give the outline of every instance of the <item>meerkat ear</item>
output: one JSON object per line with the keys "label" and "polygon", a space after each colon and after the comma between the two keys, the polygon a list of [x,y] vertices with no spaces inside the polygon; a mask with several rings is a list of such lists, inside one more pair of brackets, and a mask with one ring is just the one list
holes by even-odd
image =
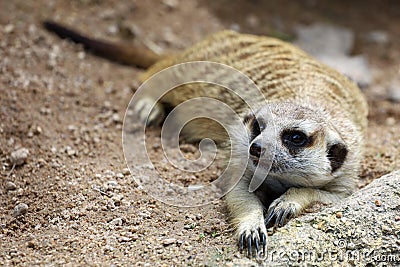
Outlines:
{"label": "meerkat ear", "polygon": [[333,173],[339,169],[340,168],[341,168],[346,159],[348,153],[348,149],[345,143],[336,130],[334,128],[329,130],[328,129],[327,140],[327,150],[326,148],[327,157],[330,162],[331,169],[331,173]]}
{"label": "meerkat ear", "polygon": [[347,153],[348,155],[348,150],[345,144],[341,141],[340,142],[336,141],[336,142],[329,144],[327,150],[327,158],[329,159],[331,167],[331,173],[332,173],[339,169],[343,164],[346,159]]}

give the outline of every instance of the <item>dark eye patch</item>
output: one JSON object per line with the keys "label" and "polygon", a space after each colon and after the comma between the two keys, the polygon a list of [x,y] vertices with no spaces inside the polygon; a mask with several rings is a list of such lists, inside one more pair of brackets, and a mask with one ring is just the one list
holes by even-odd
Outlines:
{"label": "dark eye patch", "polygon": [[283,132],[281,138],[283,143],[289,150],[298,149],[306,147],[311,143],[311,139],[303,132],[298,130],[290,130],[292,131],[287,131]]}

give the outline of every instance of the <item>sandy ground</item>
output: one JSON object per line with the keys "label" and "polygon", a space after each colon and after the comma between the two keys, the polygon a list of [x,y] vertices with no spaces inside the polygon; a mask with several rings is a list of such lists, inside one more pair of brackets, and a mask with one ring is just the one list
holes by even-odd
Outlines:
{"label": "sandy ground", "polygon": [[[140,190],[126,168],[121,143],[122,120],[130,98],[138,86],[137,76],[142,70],[109,62],[86,53],[79,46],[60,39],[42,30],[40,21],[45,18],[52,18],[98,37],[129,42],[144,41],[162,51],[178,51],[208,34],[224,28],[234,28],[244,32],[272,35],[291,40],[295,24],[322,21],[350,27],[356,34],[356,46],[354,53],[365,54],[370,62],[375,81],[364,90],[370,105],[370,119],[360,187],[388,172],[400,168],[400,104],[388,100],[387,89],[400,84],[400,5],[393,1],[353,1],[350,7],[347,1],[329,1],[322,7],[315,1],[234,1],[113,1],[91,0],[59,1],[0,1],[0,159],[2,167],[0,172],[0,262],[6,265],[95,265],[116,266],[132,264],[143,265],[231,265],[243,256],[238,251],[226,215],[226,209],[222,201],[198,208],[173,208],[153,199]],[[22,147],[28,148],[29,155],[25,163],[11,171],[10,153]],[[367,34],[375,30],[384,30],[390,39],[385,43],[368,41]],[[27,213],[17,218],[13,216],[14,207],[20,203],[28,204]],[[186,145],[187,156],[196,156],[196,146]],[[156,157],[159,149],[155,146],[149,152]],[[178,177],[184,184],[186,177]]]}

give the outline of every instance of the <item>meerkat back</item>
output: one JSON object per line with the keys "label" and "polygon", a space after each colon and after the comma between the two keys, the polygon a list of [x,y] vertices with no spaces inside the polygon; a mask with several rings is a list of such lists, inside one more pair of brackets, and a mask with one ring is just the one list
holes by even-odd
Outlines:
{"label": "meerkat back", "polygon": [[[203,41],[174,56],[168,57],[156,63],[140,76],[140,80],[144,81],[156,73],[176,64],[194,61],[210,61],[225,64],[238,70],[252,79],[264,95],[267,101],[273,102],[287,100],[301,103],[305,105],[317,105],[327,109],[332,116],[343,117],[354,122],[360,132],[364,133],[367,123],[367,105],[364,97],[357,86],[341,74],[317,61],[298,48],[288,43],[274,38],[244,34],[226,30],[210,36]],[[213,90],[206,86],[192,86],[186,90],[183,95],[179,90],[173,91],[165,97],[164,101],[173,106],[191,98],[204,95],[220,99],[221,91],[217,89]],[[221,99],[238,110],[243,108],[242,103],[238,106],[238,98]],[[341,107],[339,111],[337,106]]]}

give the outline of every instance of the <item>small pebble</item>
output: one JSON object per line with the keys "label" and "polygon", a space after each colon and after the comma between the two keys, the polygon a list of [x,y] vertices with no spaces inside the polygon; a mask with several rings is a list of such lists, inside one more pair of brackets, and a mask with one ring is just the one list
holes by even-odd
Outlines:
{"label": "small pebble", "polygon": [[107,252],[111,252],[115,250],[115,248],[109,245],[107,245],[104,247],[104,251]]}
{"label": "small pebble", "polygon": [[168,239],[164,239],[162,242],[163,245],[166,246],[176,243],[178,241],[174,238],[166,238]]}
{"label": "small pebble", "polygon": [[391,228],[385,225],[382,225],[381,228],[383,232],[390,233],[392,231]]}
{"label": "small pebble", "polygon": [[28,205],[24,203],[22,203],[18,204],[14,209],[13,214],[14,217],[18,217],[27,213],[28,209]]}
{"label": "small pebble", "polygon": [[15,27],[14,26],[13,24],[7,24],[4,28],[4,32],[8,34],[13,32]]}
{"label": "small pebble", "polygon": [[251,14],[246,17],[246,23],[251,27],[255,28],[259,26],[260,25],[260,21],[258,17],[256,16],[257,15]]}
{"label": "small pebble", "polygon": [[124,223],[123,222],[122,218],[115,218],[117,219],[113,219],[112,222],[111,220],[109,224],[112,225],[116,226],[120,226]]}
{"label": "small pebble", "polygon": [[132,239],[131,238],[122,236],[123,237],[119,237],[118,240],[120,243],[127,242],[131,241]]}
{"label": "small pebble", "polygon": [[72,156],[76,154],[76,151],[69,146],[68,145],[65,149],[65,153],[66,152],[68,156]]}
{"label": "small pebble", "polygon": [[7,141],[7,145],[10,146],[14,145],[15,141],[12,137]]}
{"label": "small pebble", "polygon": [[117,114],[113,114],[112,117],[113,122],[122,122],[122,121],[119,115]]}
{"label": "small pebble", "polygon": [[11,163],[16,165],[17,166],[21,165],[25,163],[27,158],[29,154],[29,150],[25,148],[21,148],[17,150],[12,152],[11,155]]}
{"label": "small pebble", "polygon": [[116,176],[116,178],[124,178],[124,174],[122,173],[117,173]]}
{"label": "small pebble", "polygon": [[124,168],[122,171],[123,174],[126,175],[130,175],[130,171],[129,168]]}
{"label": "small pebble", "polygon": [[387,91],[387,97],[390,101],[395,102],[400,102],[400,82],[395,81],[397,82],[392,82],[392,83],[389,87]]}
{"label": "small pebble", "polygon": [[187,153],[195,153],[197,151],[196,147],[192,146],[194,145],[186,144],[184,144],[180,146],[181,151]]}
{"label": "small pebble", "polygon": [[32,240],[27,242],[27,247],[30,248],[34,248],[35,246],[35,242]]}
{"label": "small pebble", "polygon": [[380,200],[375,200],[374,202],[377,207],[380,207],[382,204]]}
{"label": "small pebble", "polygon": [[107,186],[110,187],[117,187],[118,186],[118,182],[113,180],[109,180],[111,181],[107,181]]}
{"label": "small pebble", "polygon": [[177,7],[178,5],[179,4],[177,0],[163,0],[163,2],[162,0],[163,4],[167,6],[168,8],[173,9]]}
{"label": "small pebble", "polygon": [[384,44],[388,43],[389,39],[389,35],[387,32],[379,30],[376,30],[369,32],[366,37],[367,40],[372,43],[380,44]]}
{"label": "small pebble", "polygon": [[386,117],[386,125],[390,126],[394,126],[396,123],[396,119],[392,117],[388,117],[387,119]]}
{"label": "small pebble", "polygon": [[112,34],[116,34],[119,30],[117,25],[110,25],[107,30],[108,32],[108,33]]}
{"label": "small pebble", "polygon": [[233,23],[228,27],[232,30],[238,32],[240,32],[241,28],[241,27],[240,25],[236,23]]}
{"label": "small pebble", "polygon": [[78,58],[81,60],[85,59],[86,55],[85,52],[82,51],[78,53]]}
{"label": "small pebble", "polygon": [[11,182],[7,182],[5,185],[5,189],[8,191],[12,191],[16,190],[17,186],[16,187],[15,183]]}
{"label": "small pebble", "polygon": [[356,249],[356,245],[354,243],[350,242],[346,244],[348,245],[345,247],[349,250],[353,250]]}
{"label": "small pebble", "polygon": [[341,212],[337,212],[336,215],[337,218],[342,218],[343,217],[343,213]]}
{"label": "small pebble", "polygon": [[74,125],[69,125],[68,124],[67,129],[72,132],[77,130],[78,128]]}

